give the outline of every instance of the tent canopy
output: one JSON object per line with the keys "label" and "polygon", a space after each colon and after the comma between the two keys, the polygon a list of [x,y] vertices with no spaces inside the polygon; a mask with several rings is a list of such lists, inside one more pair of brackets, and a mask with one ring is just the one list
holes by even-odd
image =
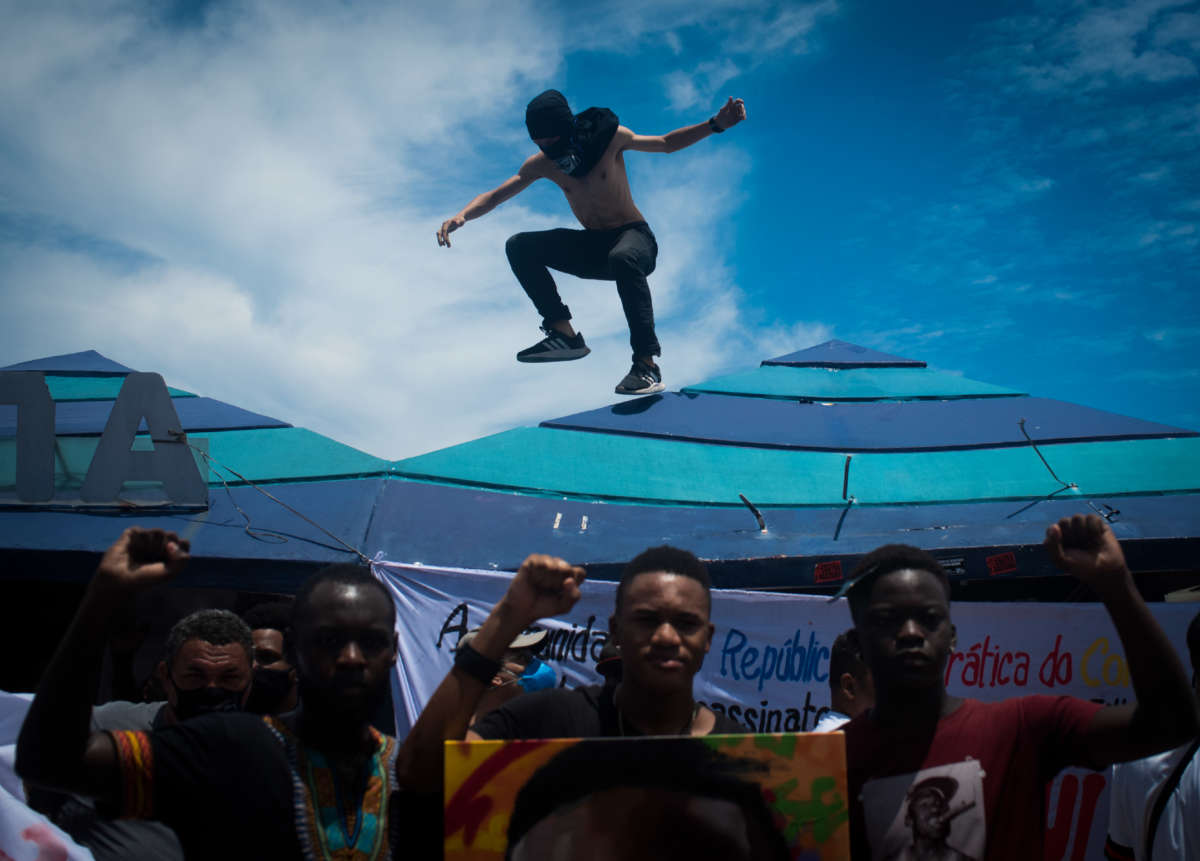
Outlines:
{"label": "tent canopy", "polygon": [[[529,552],[550,552],[589,566],[603,577],[650,544],[676,543],[710,560],[718,585],[774,588],[836,585],[859,557],[880,544],[898,541],[928,548],[961,580],[1050,575],[1040,543],[1046,524],[1067,513],[1097,511],[1109,519],[1137,567],[1149,570],[1190,570],[1200,535],[1200,434],[935,371],[919,361],[833,341],[763,362],[753,370],[508,431],[392,463],[274,418],[177,389],[168,390],[185,431],[204,438],[217,467],[209,477],[209,508],[201,513],[147,510],[91,512],[48,506],[0,507],[0,552],[27,563],[41,554],[69,551],[99,553],[129,522],[172,529],[189,538],[203,579],[223,585],[258,576],[253,588],[280,587],[291,575],[277,563],[313,565],[365,556],[461,567],[514,569]],[[128,368],[89,350],[0,369],[42,371],[56,403],[56,435],[62,478],[84,470]],[[17,408],[0,405],[0,485],[11,480]]]}

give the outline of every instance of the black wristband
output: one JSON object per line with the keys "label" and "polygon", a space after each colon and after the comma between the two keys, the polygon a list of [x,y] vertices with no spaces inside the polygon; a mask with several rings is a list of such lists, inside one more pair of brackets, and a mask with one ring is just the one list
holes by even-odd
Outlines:
{"label": "black wristband", "polygon": [[722,133],[726,130],[717,124],[715,115],[709,118],[708,123],[710,130],[714,133],[718,134]]}
{"label": "black wristband", "polygon": [[469,676],[485,685],[489,685],[495,675],[501,668],[501,662],[487,658],[478,652],[468,643],[458,645],[455,654],[454,663],[456,667],[463,670]]}

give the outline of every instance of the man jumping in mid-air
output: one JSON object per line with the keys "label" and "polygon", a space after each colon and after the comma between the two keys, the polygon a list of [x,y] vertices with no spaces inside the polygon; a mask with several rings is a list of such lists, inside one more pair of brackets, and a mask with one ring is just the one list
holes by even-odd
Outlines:
{"label": "man jumping in mid-air", "polygon": [[581,334],[574,330],[569,309],[563,304],[548,268],[589,279],[615,280],[630,331],[633,360],[631,370],[615,388],[618,394],[641,395],[664,390],[655,356],[662,354],[654,329],[652,302],[646,277],[654,270],[658,251],[655,237],[632,199],[624,163],[624,151],[676,152],[714,133],[720,133],[747,118],[743,100],[730,98],[709,121],[656,136],[639,135],[619,124],[615,113],[605,108],[590,108],[575,116],[560,92],[549,89],[530,102],[525,115],[529,135],[541,150],[526,160],[517,173],[495,189],[477,196],[457,214],[444,222],[437,234],[439,245],[450,247],[449,234],[527,188],[534,181],[545,177],[560,186],[583,230],[560,229],[520,233],[508,238],[506,250],[512,269],[542,317],[543,340],[517,354],[518,362],[564,361],[581,358],[590,352]]}

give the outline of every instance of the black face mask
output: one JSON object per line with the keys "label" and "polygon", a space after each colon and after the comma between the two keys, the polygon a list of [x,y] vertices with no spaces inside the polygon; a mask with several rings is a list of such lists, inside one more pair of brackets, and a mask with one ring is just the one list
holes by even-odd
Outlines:
{"label": "black face mask", "polygon": [[175,707],[176,717],[180,720],[185,720],[204,714],[223,712],[234,712],[242,710],[241,701],[246,689],[231,691],[217,687],[204,687],[191,690],[180,689],[172,678],[177,700]]}
{"label": "black face mask", "polygon": [[252,688],[244,710],[257,714],[275,714],[292,689],[291,671],[260,667],[254,671]]}

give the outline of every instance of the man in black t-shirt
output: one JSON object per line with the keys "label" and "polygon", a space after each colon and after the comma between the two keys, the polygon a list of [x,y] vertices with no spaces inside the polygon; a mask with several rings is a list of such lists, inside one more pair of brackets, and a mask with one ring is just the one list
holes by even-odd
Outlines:
{"label": "man in black t-shirt", "polygon": [[18,739],[16,770],[28,782],[96,798],[101,809],[125,815],[160,819],[175,829],[187,858],[245,859],[319,857],[389,858],[395,809],[395,740],[373,730],[368,720],[388,692],[389,677],[396,659],[395,612],[390,594],[366,569],[352,565],[327,566],[308,579],[295,598],[292,620],[301,707],[279,719],[240,713],[210,713],[157,731],[88,732],[88,717],[110,619],[141,590],[169,580],[187,564],[189,543],[168,532],[131,528],[106,552],[68,632],[43,677]]}
{"label": "man in black t-shirt", "polygon": [[576,604],[586,572],[556,557],[537,555],[526,558],[501,599],[467,647],[457,649],[454,666],[429,701],[400,750],[398,765],[400,784],[428,793],[442,791],[442,741],[449,739],[583,737],[651,735],[699,735],[746,732],[742,726],[694,701],[692,685],[712,642],[710,578],[702,562],[686,550],[665,546],[646,550],[626,565],[618,588],[609,633],[622,655],[622,681],[614,689],[598,686],[540,691],[510,701],[469,727],[475,706],[490,682],[510,641],[539,618],[563,614]]}

